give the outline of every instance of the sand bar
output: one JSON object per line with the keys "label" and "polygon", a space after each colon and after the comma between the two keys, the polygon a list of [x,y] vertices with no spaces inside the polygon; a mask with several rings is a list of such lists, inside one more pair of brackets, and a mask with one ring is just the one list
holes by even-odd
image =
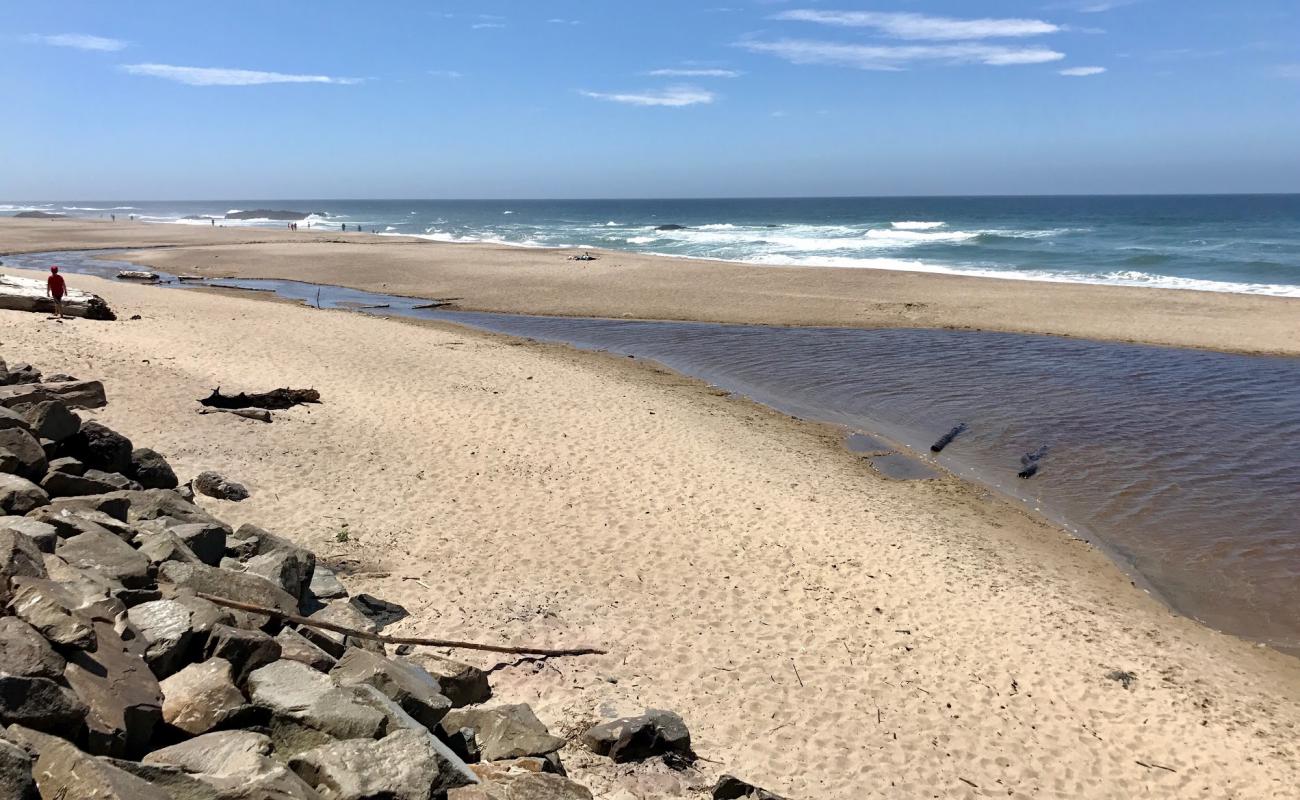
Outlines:
{"label": "sand bar", "polygon": [[[1099,552],[960,482],[898,483],[881,479],[826,431],[717,394],[696,382],[634,362],[440,326],[397,322],[210,292],[184,292],[77,277],[76,286],[105,295],[124,321],[55,323],[35,314],[0,311],[0,353],[47,368],[105,378],[111,403],[93,416],[165,453],[184,480],[202,468],[218,469],[253,489],[244,504],[203,500],[232,523],[256,522],[379,576],[352,583],[415,612],[395,629],[410,634],[610,646],[611,656],[499,669],[493,679],[503,700],[531,702],[554,731],[606,714],[671,707],[689,722],[706,769],[728,769],[793,798],[1000,797],[1292,797],[1299,778],[1300,662],[1179,618],[1136,588]],[[218,384],[230,391],[288,385],[317,387],[325,402],[279,414],[270,426],[222,415],[198,416],[196,399]],[[602,798],[633,798],[608,767],[574,758],[569,769]],[[1121,671],[1137,676],[1127,690],[1114,676]]]}
{"label": "sand bar", "polygon": [[125,256],[135,263],[174,273],[298,280],[428,298],[456,297],[462,309],[538,314],[845,327],[934,327],[1038,333],[1253,353],[1300,354],[1300,299],[1194,291],[996,279],[869,269],[767,267],[596,250],[597,262],[568,262],[569,250],[544,250],[480,244],[454,244],[368,234],[68,220],[0,220],[0,254],[65,248],[150,247]]}

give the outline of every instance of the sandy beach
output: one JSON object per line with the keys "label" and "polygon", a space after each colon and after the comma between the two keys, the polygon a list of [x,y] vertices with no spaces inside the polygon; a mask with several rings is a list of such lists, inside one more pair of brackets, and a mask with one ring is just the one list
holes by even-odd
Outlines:
{"label": "sandy beach", "polygon": [[[389,321],[217,292],[171,291],[74,276],[73,285],[105,296],[123,321],[104,323],[0,311],[0,349],[8,360],[105,378],[111,404],[89,415],[164,452],[183,479],[213,468],[247,484],[254,496],[242,504],[203,501],[233,523],[255,521],[363,574],[351,583],[414,612],[394,629],[407,634],[609,647],[609,656],[557,660],[544,667],[470,654],[479,666],[505,665],[493,675],[501,700],[531,703],[553,731],[578,730],[583,721],[655,707],[677,710],[690,726],[706,772],[725,769],[792,798],[935,797],[1096,798],[1175,797],[1287,798],[1299,781],[1300,661],[1179,618],[1139,589],[1096,549],[954,478],[923,483],[887,481],[841,447],[837,432],[785,417],[650,365],[438,325]],[[2,251],[131,246],[134,261],[176,273],[292,278],[459,300],[471,309],[791,324],[944,326],[1039,332],[1255,352],[1300,353],[1297,301],[1276,298],[838,270],[769,269],[610,254],[587,266],[564,261],[565,253],[278,231],[4,220]],[[283,412],[270,426],[222,415],[199,416],[196,400],[214,388],[259,390],[286,385],[319,388],[323,404]],[[641,775],[565,751],[570,771],[602,798],[693,796],[674,776]]]}
{"label": "sandy beach", "polygon": [[418,297],[454,298],[462,309],[538,314],[816,326],[945,328],[1036,333],[1252,353],[1300,354],[1300,299],[1179,290],[995,279],[870,269],[768,267],[597,250],[597,262],[567,261],[573,251],[438,242],[368,234],[68,220],[0,220],[0,254],[56,249],[137,248],[121,257],[139,264],[177,274],[301,280]]}

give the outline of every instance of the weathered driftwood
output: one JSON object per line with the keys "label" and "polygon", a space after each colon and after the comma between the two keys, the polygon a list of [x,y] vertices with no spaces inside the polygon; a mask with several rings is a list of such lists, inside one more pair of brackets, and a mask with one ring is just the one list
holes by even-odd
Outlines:
{"label": "weathered driftwood", "polygon": [[122,270],[117,273],[116,277],[121,280],[127,280],[147,282],[156,282],[160,279],[156,273],[140,270]]}
{"label": "weathered driftwood", "polygon": [[557,649],[526,646],[504,646],[433,638],[389,636],[365,631],[283,612],[275,609],[237,601],[197,591],[197,596],[219,605],[276,618],[290,623],[333,631],[350,637],[366,639],[394,645],[408,645],[470,649],[502,653],[553,656],[603,655],[609,651],[590,647]]}
{"label": "weathered driftwood", "polygon": [[931,451],[936,453],[940,452],[945,448],[962,433],[967,429],[966,423],[959,423],[938,440],[930,447]]}
{"label": "weathered driftwood", "polygon": [[319,392],[313,389],[297,389],[281,388],[267,392],[250,394],[242,392],[237,395],[223,395],[218,387],[207,397],[198,401],[206,407],[224,409],[257,408],[280,410],[287,409],[300,404],[312,404],[321,402]]}
{"label": "weathered driftwood", "polygon": [[[0,309],[16,310],[40,313],[54,313],[54,302],[47,296],[44,281],[5,275],[0,275]],[[70,290],[63,300],[63,311],[65,315],[97,320],[115,320],[116,316],[105,301],[101,297],[84,291]]]}
{"label": "weathered driftwood", "polygon": [[264,409],[253,409],[237,408],[233,409],[219,408],[205,408],[199,410],[198,414],[208,414],[221,413],[228,414],[266,423],[272,422],[272,417],[270,412]]}

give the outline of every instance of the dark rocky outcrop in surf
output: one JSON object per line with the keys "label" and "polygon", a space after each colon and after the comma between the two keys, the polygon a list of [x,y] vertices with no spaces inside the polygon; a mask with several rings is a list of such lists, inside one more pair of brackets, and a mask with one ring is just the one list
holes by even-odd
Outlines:
{"label": "dark rocky outcrop in surf", "polygon": [[17,213],[13,215],[14,218],[33,219],[66,219],[67,215],[36,210],[30,210]]}
{"label": "dark rocky outcrop in surf", "polygon": [[687,229],[687,226],[676,224],[667,224],[663,225],[660,225],[655,228],[656,231],[674,231]]}
{"label": "dark rocky outcrop in surf", "polygon": [[930,449],[935,453],[939,453],[955,440],[959,435],[967,430],[967,425],[964,423],[959,423],[933,444]]}
{"label": "dark rocky outcrop in surf", "polygon": [[230,220],[245,220],[264,219],[276,221],[302,221],[312,214],[308,212],[283,210],[255,209],[247,211],[238,211],[227,213],[224,218]]}
{"label": "dark rocky outcrop in surf", "polygon": [[[491,703],[490,673],[552,658],[604,653],[590,648],[554,650],[387,636],[383,629],[409,614],[402,606],[349,590],[334,569],[290,540],[247,523],[236,529],[195,503],[195,491],[235,499],[211,486],[228,482],[209,472],[181,487],[165,457],[72,410],[105,406],[99,382],[43,382],[39,368],[0,363],[0,592],[0,796],[28,800],[93,797],[108,800],[391,798],[395,800],[493,800],[501,797],[591,800],[593,792],[567,776],[561,754],[633,788],[645,777],[673,775],[673,783],[703,797],[710,784],[697,766],[687,725],[677,714],[656,710],[595,725],[584,715],[563,721],[567,736],[554,735],[527,704]],[[526,654],[485,670],[421,648],[450,646]],[[714,784],[714,798],[778,797],[725,774]],[[452,604],[460,591],[431,576],[430,594],[444,593]]]}
{"label": "dark rocky outcrop in surf", "polygon": [[1037,449],[1022,456],[1020,460],[1022,465],[1022,470],[1018,473],[1018,477],[1025,479],[1031,478],[1038,473],[1041,461],[1049,451],[1048,445],[1044,444]]}

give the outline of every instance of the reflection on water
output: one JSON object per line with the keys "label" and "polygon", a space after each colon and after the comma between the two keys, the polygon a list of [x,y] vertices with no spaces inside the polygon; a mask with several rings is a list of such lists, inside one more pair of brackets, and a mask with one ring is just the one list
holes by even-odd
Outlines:
{"label": "reflection on water", "polygon": [[[331,307],[387,304],[363,313],[438,319],[501,332],[657,360],[672,368],[792,414],[878,433],[922,452],[959,422],[969,426],[934,459],[949,469],[1009,495],[1103,545],[1139,571],[1173,606],[1220,629],[1300,651],[1300,379],[1300,359],[1249,356],[1026,335],[928,330],[854,330],[532,317],[416,309],[426,301],[290,282],[229,280],[222,283],[276,291],[287,297]],[[101,272],[122,266],[95,257],[58,255],[66,269]],[[1031,478],[1018,478],[1028,463],[1038,465]],[[5,258],[14,266],[27,258]],[[49,262],[37,255],[30,265]]]}

